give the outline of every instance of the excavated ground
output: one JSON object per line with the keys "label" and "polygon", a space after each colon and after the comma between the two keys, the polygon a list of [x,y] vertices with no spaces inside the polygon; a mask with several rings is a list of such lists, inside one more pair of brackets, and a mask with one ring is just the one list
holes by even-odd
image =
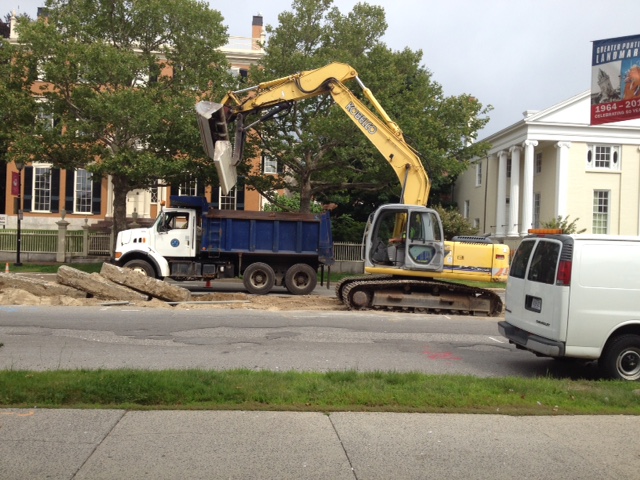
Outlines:
{"label": "excavated ground", "polygon": [[[333,295],[307,295],[299,296],[272,294],[263,296],[236,292],[213,292],[200,295],[194,295],[192,301],[188,302],[173,304],[155,299],[148,301],[121,302],[144,308],[217,309],[223,308],[230,309],[255,309],[271,311],[304,310],[346,310],[345,306]],[[25,290],[0,286],[0,305],[28,305],[51,306],[90,306],[113,305],[120,302],[93,298],[79,299],[61,295],[47,296],[37,296]],[[55,276],[39,274],[22,274],[40,280],[55,281]]]}

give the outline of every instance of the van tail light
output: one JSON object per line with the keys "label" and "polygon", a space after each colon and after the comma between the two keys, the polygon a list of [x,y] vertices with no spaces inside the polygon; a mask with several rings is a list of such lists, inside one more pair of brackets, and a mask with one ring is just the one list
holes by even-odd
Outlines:
{"label": "van tail light", "polygon": [[570,286],[571,282],[571,276],[572,262],[570,261],[560,260],[557,273],[556,285]]}

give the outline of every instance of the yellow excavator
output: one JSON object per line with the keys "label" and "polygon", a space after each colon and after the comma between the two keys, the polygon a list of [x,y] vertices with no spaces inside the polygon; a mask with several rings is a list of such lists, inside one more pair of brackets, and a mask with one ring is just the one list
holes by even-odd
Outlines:
{"label": "yellow excavator", "polygon": [[[419,155],[405,140],[400,128],[387,114],[351,66],[341,63],[332,63],[318,69],[301,72],[244,89],[227,93],[220,103],[202,101],[195,106],[205,152],[215,162],[224,194],[236,184],[236,166],[241,161],[247,131],[258,123],[269,119],[289,108],[291,103],[322,95],[330,95],[359,129],[374,145],[394,170],[402,186],[400,203],[382,205],[370,216],[364,235],[364,258],[366,275],[346,278],[337,284],[336,293],[339,299],[351,309],[381,308],[420,312],[444,312],[497,316],[502,310],[502,300],[493,291],[464,285],[449,280],[466,280],[490,282],[505,282],[508,274],[509,262],[509,247],[491,242],[482,237],[467,237],[445,243],[441,219],[436,211],[426,206],[430,188],[430,181]],[[352,79],[358,83],[375,113],[344,85]],[[256,121],[248,122],[249,116],[262,114]]]}

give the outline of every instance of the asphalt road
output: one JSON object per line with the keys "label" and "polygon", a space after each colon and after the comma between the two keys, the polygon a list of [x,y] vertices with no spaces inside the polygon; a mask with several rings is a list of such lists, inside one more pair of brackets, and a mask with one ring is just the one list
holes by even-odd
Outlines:
{"label": "asphalt road", "polygon": [[497,318],[485,317],[453,316],[366,311],[275,311],[232,309],[150,309],[123,305],[106,307],[70,307],[0,306],[0,369],[66,369],[131,368],[154,369],[177,368],[229,369],[236,368],[309,371],[349,370],[368,371],[416,371],[433,374],[461,374],[482,377],[519,376],[542,376],[581,378],[599,378],[594,364],[572,365],[547,359],[540,359],[527,352],[518,351],[497,333]]}

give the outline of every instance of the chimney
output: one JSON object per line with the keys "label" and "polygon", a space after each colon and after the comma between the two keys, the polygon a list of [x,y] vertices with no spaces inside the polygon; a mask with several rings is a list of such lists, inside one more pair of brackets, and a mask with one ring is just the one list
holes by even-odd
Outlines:
{"label": "chimney", "polygon": [[259,13],[253,17],[252,26],[252,50],[262,50],[261,44],[264,44],[265,39],[265,35],[263,25],[263,16]]}

